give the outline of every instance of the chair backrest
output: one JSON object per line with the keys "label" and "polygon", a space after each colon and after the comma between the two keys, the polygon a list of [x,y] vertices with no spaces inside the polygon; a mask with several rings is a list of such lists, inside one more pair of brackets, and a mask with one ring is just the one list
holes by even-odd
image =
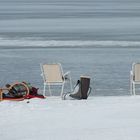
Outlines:
{"label": "chair backrest", "polygon": [[139,82],[140,80],[140,63],[135,63],[133,66],[134,80],[134,81]]}
{"label": "chair backrest", "polygon": [[46,83],[62,83],[63,81],[63,73],[62,69],[61,64],[43,64],[42,67],[43,76]]}

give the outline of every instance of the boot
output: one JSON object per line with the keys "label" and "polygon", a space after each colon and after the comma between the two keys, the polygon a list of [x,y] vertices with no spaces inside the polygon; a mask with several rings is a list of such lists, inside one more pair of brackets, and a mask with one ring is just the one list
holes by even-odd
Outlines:
{"label": "boot", "polygon": [[79,87],[79,91],[78,89],[77,93],[68,95],[73,98],[81,100],[79,99],[87,99],[88,95],[87,94],[89,89],[90,83],[90,78],[85,76],[81,76],[80,78]]}
{"label": "boot", "polygon": [[82,76],[80,77],[81,81],[80,79],[81,83],[81,91],[82,99],[87,99],[88,95],[88,93],[90,86],[90,78],[85,76]]}
{"label": "boot", "polygon": [[81,81],[79,79],[78,82],[77,86],[79,86],[79,88],[77,92],[69,95],[71,97],[75,99],[79,99],[78,100],[82,99],[81,88]]}

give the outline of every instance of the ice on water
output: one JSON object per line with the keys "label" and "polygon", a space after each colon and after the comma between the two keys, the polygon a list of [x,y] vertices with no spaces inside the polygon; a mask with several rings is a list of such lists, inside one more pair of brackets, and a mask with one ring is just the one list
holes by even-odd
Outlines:
{"label": "ice on water", "polygon": [[39,64],[43,62],[61,62],[65,71],[69,70],[72,72],[73,86],[82,74],[91,76],[92,95],[129,95],[129,72],[131,69],[131,63],[139,61],[140,56],[139,52],[140,40],[140,14],[139,10],[140,2],[137,0],[133,1],[125,0],[120,1],[116,0],[111,1],[107,0],[103,1],[97,0],[68,0],[64,1],[56,0],[39,0],[41,1],[33,0],[23,0],[19,1],[15,0],[12,1],[8,0],[0,0],[0,63],[1,67],[0,71],[1,75],[0,84],[2,86],[9,82],[20,80],[25,80],[30,82],[42,89],[42,80],[40,76],[40,71]]}

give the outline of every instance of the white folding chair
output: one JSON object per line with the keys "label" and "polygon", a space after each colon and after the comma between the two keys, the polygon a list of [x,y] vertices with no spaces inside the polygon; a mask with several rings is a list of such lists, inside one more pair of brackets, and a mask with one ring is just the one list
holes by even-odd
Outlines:
{"label": "white folding chair", "polygon": [[61,98],[62,97],[64,89],[64,85],[66,81],[69,81],[70,85],[70,88],[72,92],[72,84],[71,79],[70,72],[65,72],[67,73],[63,74],[63,71],[62,67],[60,63],[55,63],[57,64],[41,64],[41,66],[40,64],[42,73],[41,76],[43,77],[44,85],[43,94],[45,97],[46,93],[46,86],[48,86],[49,90],[50,96],[52,95],[51,88],[51,86],[62,86],[60,96],[61,94]]}
{"label": "white folding chair", "polygon": [[131,95],[136,95],[136,85],[140,84],[140,63],[133,63],[132,66],[132,70],[130,72],[130,91]]}

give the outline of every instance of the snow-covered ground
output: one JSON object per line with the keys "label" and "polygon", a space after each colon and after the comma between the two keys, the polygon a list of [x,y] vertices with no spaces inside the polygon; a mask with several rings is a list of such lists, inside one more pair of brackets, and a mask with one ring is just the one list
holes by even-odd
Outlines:
{"label": "snow-covered ground", "polygon": [[18,102],[10,101],[4,101],[0,102],[0,139],[3,140],[67,140],[127,140],[140,140],[140,96],[125,96],[113,97],[89,97],[88,100],[62,100],[58,97],[49,97],[45,99],[31,99],[29,104],[26,100]]}

